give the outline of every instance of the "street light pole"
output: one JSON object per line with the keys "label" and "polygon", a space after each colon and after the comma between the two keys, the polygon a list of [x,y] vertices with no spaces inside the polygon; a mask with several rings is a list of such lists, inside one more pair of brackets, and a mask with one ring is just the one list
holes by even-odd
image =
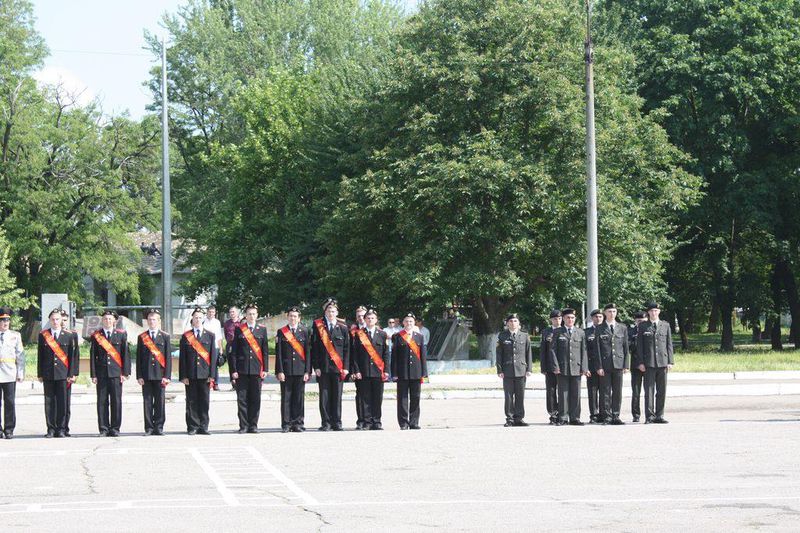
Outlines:
{"label": "street light pole", "polygon": [[172,320],[172,280],[171,229],[171,213],[169,157],[168,112],[167,83],[166,40],[166,35],[162,39],[162,169],[162,285],[163,293],[162,314],[163,318],[162,326],[171,336],[173,327]]}
{"label": "street light pole", "polygon": [[586,299],[588,312],[598,307],[599,301],[597,223],[597,196],[594,109],[593,56],[591,33],[592,0],[585,0],[586,12],[585,66],[586,72],[586,162],[587,184],[587,236],[588,246],[587,269],[587,286]]}

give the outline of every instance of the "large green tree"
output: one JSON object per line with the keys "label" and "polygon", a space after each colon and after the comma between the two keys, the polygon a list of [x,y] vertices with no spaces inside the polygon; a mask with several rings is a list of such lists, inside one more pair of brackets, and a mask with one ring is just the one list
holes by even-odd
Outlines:
{"label": "large green tree", "polygon": [[[180,158],[174,173],[174,199],[182,215],[174,230],[187,243],[186,258],[195,271],[183,289],[192,294],[212,289],[224,305],[254,299],[268,312],[279,312],[289,303],[312,302],[321,296],[309,265],[319,246],[314,232],[332,207],[329,196],[347,164],[345,155],[354,151],[350,125],[359,102],[371,95],[386,61],[395,27],[402,19],[400,9],[391,1],[336,0],[273,2],[254,0],[211,1],[193,0],[164,22],[171,35],[168,54],[171,131]],[[155,71],[151,88],[157,95],[160,73]],[[160,44],[151,37],[152,50],[159,51]]]}
{"label": "large green tree", "polygon": [[[800,1],[791,0],[625,0],[603,2],[607,29],[634,48],[637,58],[636,76],[648,110],[658,110],[671,141],[694,157],[688,169],[703,178],[705,195],[701,203],[684,214],[675,237],[683,243],[670,266],[670,286],[683,297],[678,303],[687,310],[698,308],[698,302],[711,301],[712,324],[718,309],[722,326],[721,350],[734,349],[732,317],[736,308],[744,308],[752,323],[766,310],[763,295],[774,295],[771,313],[780,312],[787,302],[792,313],[794,338],[800,325],[800,302],[797,295],[796,278],[800,222],[796,207],[800,191],[798,172],[800,165],[800,56]],[[707,282],[693,294],[680,288],[695,285],[698,270]],[[685,268],[690,263],[699,268]]]}
{"label": "large green tree", "polygon": [[[314,262],[320,281],[326,288],[395,308],[421,305],[433,310],[455,300],[470,302],[482,352],[488,356],[505,313],[549,292],[557,303],[581,303],[585,284],[583,16],[579,3],[559,0],[532,2],[520,0],[438,0],[424,3],[402,30],[387,81],[366,109],[356,134],[364,170],[347,176],[342,182],[339,201],[320,233],[324,249]],[[697,196],[697,180],[679,167],[684,156],[668,142],[666,133],[644,112],[632,81],[634,58],[616,42],[598,44],[596,59],[599,199],[602,298],[631,309],[645,298],[662,294],[662,266],[671,251],[667,236],[674,215]]]}

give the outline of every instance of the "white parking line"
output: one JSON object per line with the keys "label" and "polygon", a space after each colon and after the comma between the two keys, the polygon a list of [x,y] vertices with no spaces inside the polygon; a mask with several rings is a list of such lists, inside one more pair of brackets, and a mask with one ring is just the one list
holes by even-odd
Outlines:
{"label": "white parking line", "polygon": [[313,497],[302,489],[282,472],[274,466],[259,452],[253,447],[247,446],[245,448],[256,461],[260,464],[275,478],[282,483],[306,505],[316,505],[320,503]]}
{"label": "white parking line", "polygon": [[227,505],[232,506],[240,506],[241,504],[233,493],[225,484],[211,465],[206,461],[197,448],[189,448],[188,451],[213,483]]}

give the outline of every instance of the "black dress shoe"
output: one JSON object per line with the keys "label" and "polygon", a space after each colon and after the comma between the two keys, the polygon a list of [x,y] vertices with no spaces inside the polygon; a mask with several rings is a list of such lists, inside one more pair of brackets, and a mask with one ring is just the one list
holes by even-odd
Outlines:
{"label": "black dress shoe", "polygon": [[640,421],[640,417],[636,416],[632,417],[632,422],[634,423],[638,423]]}
{"label": "black dress shoe", "polygon": [[145,430],[144,435],[145,436],[149,436],[153,435],[153,430],[151,429],[147,429],[149,430]]}
{"label": "black dress shoe", "polygon": [[618,418],[615,418],[611,420],[610,425],[625,425],[625,422]]}
{"label": "black dress shoe", "polygon": [[[289,427],[283,426],[285,427],[281,427],[281,432],[283,433],[287,433],[291,430],[290,429]],[[294,428],[291,429],[293,432],[294,430]]]}
{"label": "black dress shoe", "polygon": [[409,425],[409,428],[412,430],[419,430],[422,428],[418,425]]}
{"label": "black dress shoe", "polygon": [[564,420],[559,420],[555,422],[555,425],[560,426],[564,426],[568,424],[568,422]]}
{"label": "black dress shoe", "polygon": [[57,431],[54,436],[56,437],[54,438],[62,438],[65,436],[63,431]]}
{"label": "black dress shoe", "polygon": [[6,439],[10,439],[9,440],[14,438],[14,436],[12,432],[6,432],[4,435]]}
{"label": "black dress shoe", "polygon": [[508,421],[504,423],[504,427],[512,427],[513,425],[513,423],[509,421]]}
{"label": "black dress shoe", "polygon": [[238,434],[243,434],[247,432],[246,428],[239,428],[237,431]]}
{"label": "black dress shoe", "polygon": [[108,435],[110,437],[117,437],[120,435],[118,430],[113,429],[115,430],[109,430]]}
{"label": "black dress shoe", "polygon": [[55,436],[55,432],[53,431],[47,431],[45,438],[52,438]]}
{"label": "black dress shoe", "polygon": [[660,424],[668,424],[669,422],[667,420],[662,417],[658,417],[653,419],[653,423]]}
{"label": "black dress shoe", "polygon": [[654,419],[652,418],[647,418],[644,423],[647,424],[649,424],[654,423]]}
{"label": "black dress shoe", "polygon": [[254,434],[260,433],[257,427],[252,427],[247,429],[247,433]]}
{"label": "black dress shoe", "polygon": [[591,425],[599,423],[598,422],[597,417],[593,415],[591,416],[590,417],[589,424]]}
{"label": "black dress shoe", "polygon": [[197,434],[202,435],[210,435],[210,433],[207,429],[201,428],[197,430]]}
{"label": "black dress shoe", "polygon": [[370,430],[383,430],[382,425],[378,424],[377,424],[370,426]]}
{"label": "black dress shoe", "polygon": [[[288,431],[295,432],[302,432],[302,430],[297,426],[292,426]],[[287,431],[285,431],[283,431],[283,427],[282,430],[282,432],[285,432]]]}
{"label": "black dress shoe", "polygon": [[409,426],[405,425],[401,425],[400,428],[402,430],[408,430],[409,428]]}
{"label": "black dress shoe", "polygon": [[187,430],[187,434],[190,435],[195,435],[197,434],[197,430],[193,429],[189,430]]}
{"label": "black dress shoe", "polygon": [[0,433],[0,439],[2,439],[6,438],[5,433],[1,432]]}
{"label": "black dress shoe", "polygon": [[71,437],[70,431],[68,430],[66,430],[62,432],[62,436],[67,438]]}
{"label": "black dress shoe", "polygon": [[296,425],[296,429],[301,432],[305,432],[306,430],[305,426],[301,425],[297,426]]}
{"label": "black dress shoe", "polygon": [[529,424],[522,420],[518,420],[513,423],[514,426],[519,427],[528,427],[529,425]]}
{"label": "black dress shoe", "polygon": [[162,436],[164,435],[163,430],[159,429],[152,431],[152,435],[157,436]]}
{"label": "black dress shoe", "polygon": [[335,425],[334,427],[333,425],[331,429],[334,431],[343,431],[343,427],[340,425]]}
{"label": "black dress shoe", "polygon": [[323,425],[317,429],[319,430],[317,431],[330,431],[331,429],[332,428],[328,425]]}
{"label": "black dress shoe", "polygon": [[581,421],[579,420],[569,421],[569,425],[576,426],[582,426],[586,425]]}

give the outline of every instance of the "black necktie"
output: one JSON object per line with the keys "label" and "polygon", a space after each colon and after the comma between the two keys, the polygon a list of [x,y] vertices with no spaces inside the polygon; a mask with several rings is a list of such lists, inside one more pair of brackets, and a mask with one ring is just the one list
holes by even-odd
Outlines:
{"label": "black necktie", "polygon": [[195,336],[199,339],[200,336],[199,331],[197,328],[195,331]]}
{"label": "black necktie", "polygon": [[4,337],[4,332],[0,332],[0,345],[4,344],[3,343]]}
{"label": "black necktie", "polygon": [[612,325],[610,325],[610,330],[612,337],[614,333],[614,326]]}

